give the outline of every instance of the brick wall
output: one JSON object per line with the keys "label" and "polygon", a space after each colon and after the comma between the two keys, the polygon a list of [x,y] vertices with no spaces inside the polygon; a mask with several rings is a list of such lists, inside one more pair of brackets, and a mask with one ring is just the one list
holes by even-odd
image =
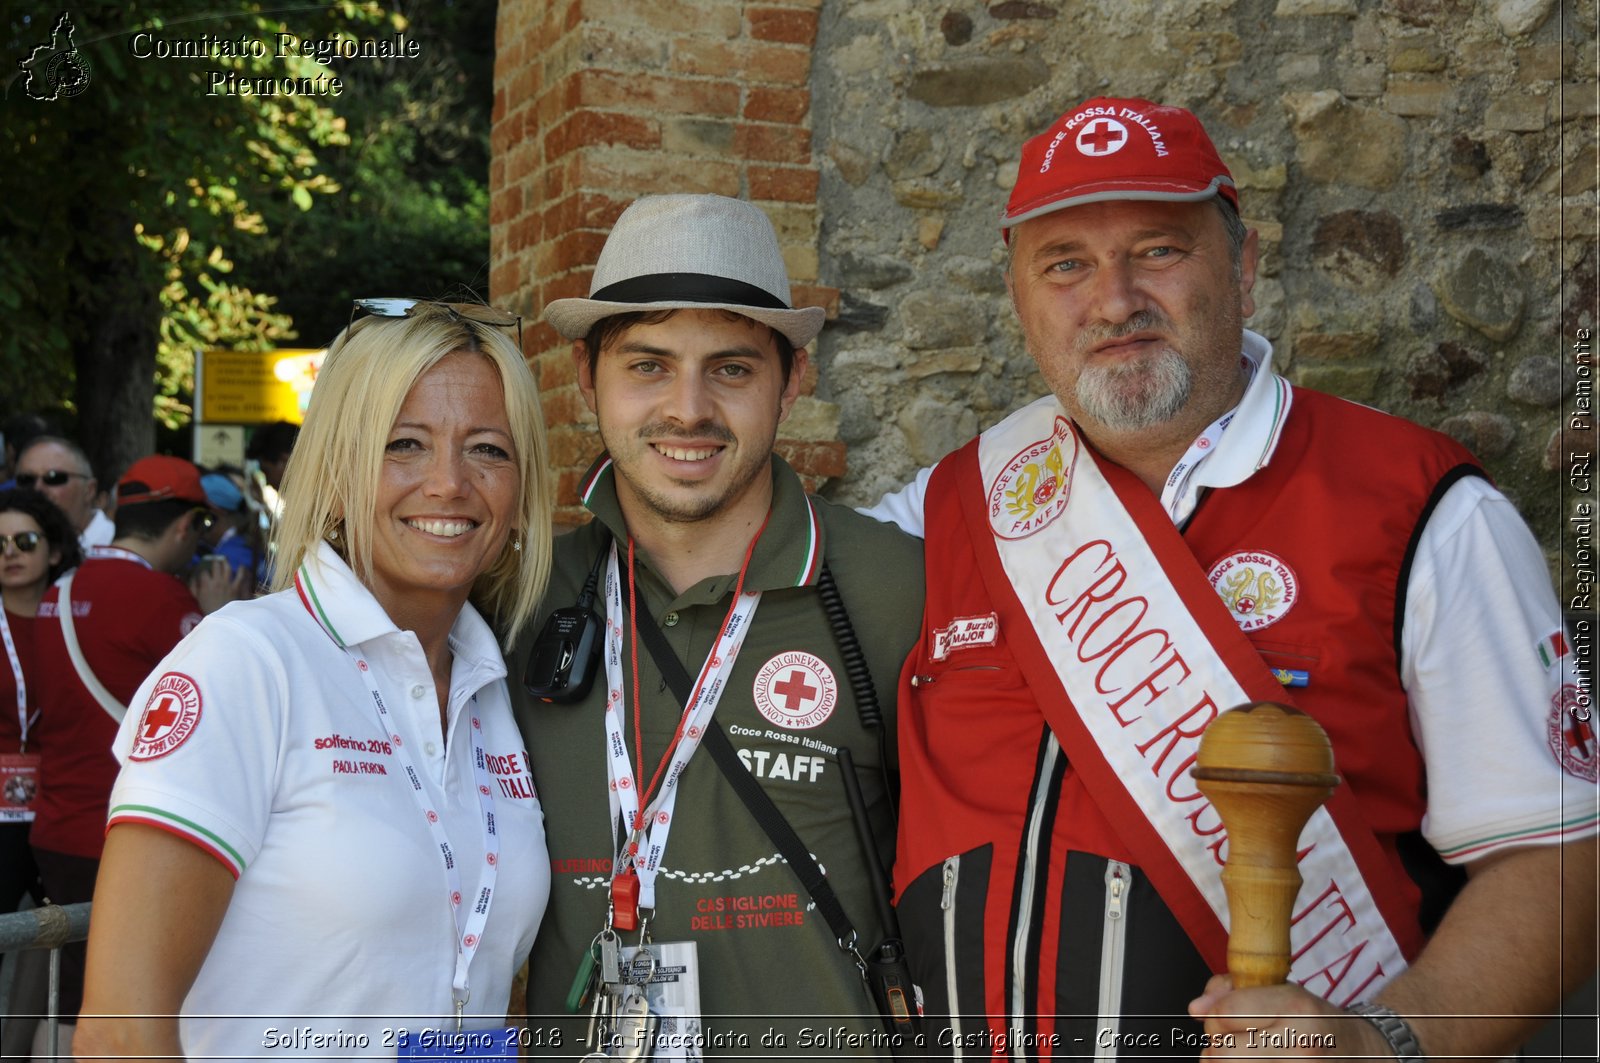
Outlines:
{"label": "brick wall", "polygon": [[[592,266],[616,217],[637,195],[704,191],[749,199],[764,208],[776,226],[798,305],[819,305],[836,314],[838,292],[818,285],[819,174],[811,143],[809,78],[821,0],[650,0],[501,0],[498,25],[491,179],[491,296],[497,304],[518,307],[532,322],[552,299],[587,295]],[[567,344],[542,320],[525,331],[526,352],[539,380],[560,484],[558,521],[581,520],[573,488],[600,447],[576,385]],[[778,448],[814,487],[845,472],[844,451],[830,406],[814,400],[815,369],[795,414],[782,430]]]}

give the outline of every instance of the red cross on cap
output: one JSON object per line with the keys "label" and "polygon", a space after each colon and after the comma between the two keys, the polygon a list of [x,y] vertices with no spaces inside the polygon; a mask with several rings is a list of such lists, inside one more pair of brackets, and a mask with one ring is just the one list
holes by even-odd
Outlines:
{"label": "red cross on cap", "polygon": [[1120,123],[1103,118],[1090,124],[1079,136],[1077,142],[1080,151],[1090,156],[1107,155],[1117,152],[1127,141],[1126,129]]}

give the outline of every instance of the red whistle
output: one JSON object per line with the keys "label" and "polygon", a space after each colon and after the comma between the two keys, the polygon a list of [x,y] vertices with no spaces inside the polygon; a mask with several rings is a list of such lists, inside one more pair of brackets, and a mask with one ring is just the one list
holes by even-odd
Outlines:
{"label": "red whistle", "polygon": [[610,897],[613,910],[612,917],[612,926],[619,931],[632,931],[638,928],[638,907],[640,883],[636,875],[629,871],[614,877],[611,884]]}

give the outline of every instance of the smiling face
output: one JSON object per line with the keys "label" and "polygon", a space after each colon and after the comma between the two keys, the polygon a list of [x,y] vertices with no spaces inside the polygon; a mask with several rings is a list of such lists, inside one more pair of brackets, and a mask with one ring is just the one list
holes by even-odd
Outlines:
{"label": "smiling face", "polygon": [[680,310],[659,323],[636,323],[607,343],[591,368],[582,342],[573,349],[581,391],[598,421],[602,438],[615,466],[618,495],[628,519],[673,523],[759,519],[770,502],[770,458],[778,424],[785,419],[798,396],[807,353],[798,349],[787,380],[770,327],[716,310]]}
{"label": "smiling face", "polygon": [[[47,585],[50,566],[61,558],[59,551],[52,548],[44,534],[44,530],[31,515],[17,510],[0,511],[0,538],[4,538],[4,545],[0,547],[0,588],[5,591],[42,592]],[[40,539],[31,552],[22,551],[10,537],[31,532],[38,535]]]}
{"label": "smiling face", "polygon": [[1056,397],[1094,439],[1097,429],[1117,433],[1154,432],[1177,439],[1192,438],[1238,401],[1244,386],[1240,365],[1243,319],[1251,313],[1256,253],[1256,233],[1247,236],[1237,271],[1233,265],[1227,232],[1216,205],[1210,202],[1114,201],[1075,206],[1026,221],[1013,229],[1014,252],[1008,284],[1030,352]]}
{"label": "smiling face", "polygon": [[519,508],[519,472],[501,383],[493,363],[479,354],[457,352],[444,357],[416,381],[389,432],[383,459],[372,540],[372,591],[389,615],[404,627],[403,618],[425,610],[444,609],[452,616],[466,600],[476,579],[502,555]]}

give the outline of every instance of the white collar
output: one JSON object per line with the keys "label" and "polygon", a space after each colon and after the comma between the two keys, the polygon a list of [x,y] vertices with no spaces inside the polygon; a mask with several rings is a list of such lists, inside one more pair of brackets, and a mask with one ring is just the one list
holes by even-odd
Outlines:
{"label": "white collar", "polygon": [[1244,330],[1241,355],[1256,365],[1254,375],[1238,405],[1224,416],[1233,415],[1216,446],[1197,464],[1194,475],[1196,485],[1204,487],[1226,487],[1238,485],[1268,464],[1278,443],[1292,403],[1292,388],[1288,381],[1271,370],[1272,346],[1264,337],[1250,330]]}
{"label": "white collar", "polygon": [[[306,557],[296,583],[313,614],[343,646],[355,647],[390,636],[403,634],[365,585],[358,579],[345,561],[326,543],[319,543],[317,551]],[[452,688],[471,675],[474,690],[506,676],[504,659],[492,630],[470,602],[464,604],[451,629],[449,640],[454,658]]]}

